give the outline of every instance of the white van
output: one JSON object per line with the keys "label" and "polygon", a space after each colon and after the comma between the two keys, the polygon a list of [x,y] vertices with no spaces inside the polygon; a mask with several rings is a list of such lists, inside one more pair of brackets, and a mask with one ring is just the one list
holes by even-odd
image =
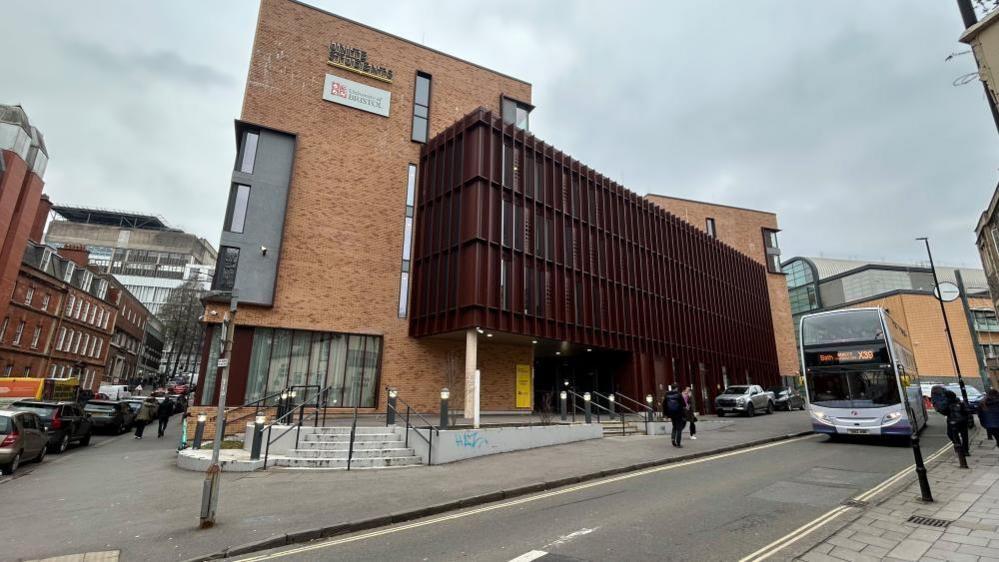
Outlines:
{"label": "white van", "polygon": [[122,400],[131,397],[131,393],[127,385],[101,385],[98,392],[107,395],[110,400]]}

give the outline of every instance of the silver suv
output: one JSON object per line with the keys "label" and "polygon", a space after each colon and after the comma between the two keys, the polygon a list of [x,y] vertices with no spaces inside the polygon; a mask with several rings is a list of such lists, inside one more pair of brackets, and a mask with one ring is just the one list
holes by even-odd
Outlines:
{"label": "silver suv", "polygon": [[764,411],[771,415],[774,410],[775,397],[773,393],[765,390],[758,385],[742,385],[727,387],[715,400],[716,414],[721,417],[728,413],[743,413],[750,417],[754,416],[756,412]]}

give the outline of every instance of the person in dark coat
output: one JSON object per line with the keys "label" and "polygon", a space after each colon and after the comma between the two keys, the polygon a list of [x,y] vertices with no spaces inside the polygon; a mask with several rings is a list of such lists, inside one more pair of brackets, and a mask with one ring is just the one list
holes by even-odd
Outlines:
{"label": "person in dark coat", "polygon": [[978,413],[980,422],[982,426],[986,430],[988,437],[996,442],[996,447],[999,447],[999,390],[994,389],[990,389],[978,406]]}
{"label": "person in dark coat", "polygon": [[967,407],[959,397],[952,391],[946,389],[945,394],[946,399],[945,406],[945,412],[947,419],[947,433],[948,437],[956,446],[961,448],[964,456],[970,455],[969,444],[969,432],[968,428],[970,419],[970,414]]}
{"label": "person in dark coat", "polygon": [[158,427],[158,438],[163,437],[170,417],[173,413],[174,407],[173,401],[169,399],[164,399],[159,405],[157,409]]}
{"label": "person in dark coat", "polygon": [[685,415],[686,409],[686,405],[682,394],[671,385],[663,400],[663,415],[671,420],[672,426],[672,443],[674,447],[682,447],[681,442],[682,433],[686,423]]}

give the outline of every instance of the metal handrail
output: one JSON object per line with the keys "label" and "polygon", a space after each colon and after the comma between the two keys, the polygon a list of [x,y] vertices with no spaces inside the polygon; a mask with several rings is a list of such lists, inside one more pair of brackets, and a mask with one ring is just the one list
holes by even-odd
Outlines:
{"label": "metal handrail", "polygon": [[[622,394],[614,393],[616,407],[621,408],[634,415],[642,417],[645,425],[645,432],[647,436],[649,433],[649,423],[651,415],[655,412],[652,408],[642,404]],[[616,401],[622,397],[644,408],[645,412],[640,412],[627,407]],[[592,394],[602,398],[610,402],[609,398],[595,391],[591,391]],[[622,427],[624,423],[624,417],[622,414]]]}
{"label": "metal handrail", "polygon": [[651,413],[655,414],[655,409],[647,404],[645,404],[630,397],[626,395],[619,393],[615,393],[615,398],[623,398],[628,401]]}
{"label": "metal handrail", "polygon": [[[315,404],[302,403],[295,406],[276,418],[262,429],[267,431],[267,441],[265,449],[263,469],[266,469],[269,456],[269,448],[272,443],[285,435],[293,429],[297,429],[295,448],[299,446],[301,427],[304,422],[304,409],[309,406],[316,407],[312,415],[316,418],[313,427],[318,427],[320,412],[322,406],[323,426],[326,422],[326,411],[328,407],[328,392],[335,385],[330,385],[317,391]],[[298,424],[289,424],[288,428],[283,431],[276,437],[272,437],[273,427],[283,420],[288,417],[293,421],[296,410],[298,411]],[[319,385],[295,385],[289,388],[311,387],[319,388]],[[319,396],[323,397],[321,402]],[[353,441],[353,431],[351,442]]]}
{"label": "metal handrail", "polygon": [[[626,434],[626,413],[629,413],[633,415],[642,415],[622,404],[618,404],[616,400],[617,396],[616,394],[614,395],[615,399],[613,401],[607,396],[595,391],[590,391],[592,395],[602,398],[610,404],[612,401],[615,405],[615,408],[621,408],[620,416],[622,436]],[[646,429],[646,436],[648,433],[648,416],[642,416],[645,417]],[[615,410],[610,410],[612,416]]]}
{"label": "metal handrail", "polygon": [[[428,443],[428,466],[433,464],[432,452],[433,444],[433,436],[435,432],[439,436],[440,429],[432,424],[423,416],[417,412],[406,402],[396,395],[394,399],[406,406],[406,411],[404,419],[405,427],[405,432],[404,447],[408,448],[409,433],[410,429],[414,430],[418,436]],[[410,423],[410,419],[411,413],[427,424],[428,435],[425,437],[419,430],[424,428],[417,427]],[[401,415],[400,411],[389,401],[388,406],[397,416]]]}

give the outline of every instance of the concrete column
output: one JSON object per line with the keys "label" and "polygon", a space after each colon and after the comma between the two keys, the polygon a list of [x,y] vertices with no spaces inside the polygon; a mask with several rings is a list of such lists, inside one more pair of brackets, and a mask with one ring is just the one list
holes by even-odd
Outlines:
{"label": "concrete column", "polygon": [[463,408],[463,417],[468,420],[475,418],[474,406],[477,402],[476,397],[475,372],[477,368],[477,340],[478,332],[474,327],[466,331],[465,366],[465,392]]}

